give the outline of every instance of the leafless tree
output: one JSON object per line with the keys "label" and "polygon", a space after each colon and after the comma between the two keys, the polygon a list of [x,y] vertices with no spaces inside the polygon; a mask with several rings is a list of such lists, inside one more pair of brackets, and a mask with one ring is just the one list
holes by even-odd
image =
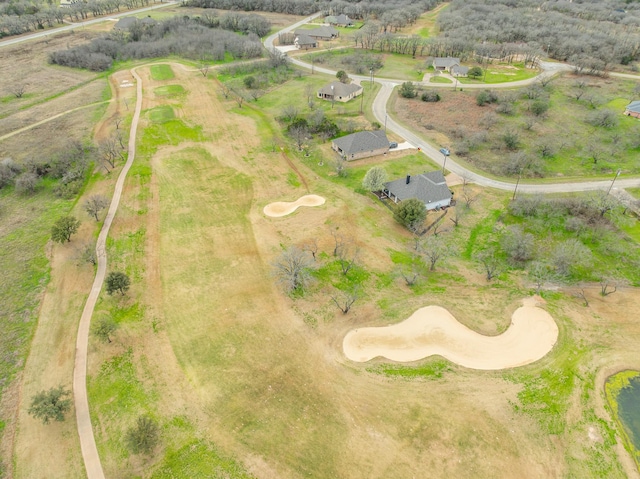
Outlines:
{"label": "leafless tree", "polygon": [[121,117],[117,117],[114,121],[116,128],[116,130],[119,130],[119,128],[123,120],[123,118]]}
{"label": "leafless tree", "polygon": [[12,87],[11,92],[17,99],[22,98],[26,91],[26,87],[27,85],[23,83],[17,83]]}
{"label": "leafless tree", "polygon": [[111,137],[107,139],[100,142],[98,146],[99,156],[100,161],[102,165],[108,173],[110,171],[109,167],[114,168],[118,159],[122,159],[123,157],[119,143],[116,137]]}
{"label": "leafless tree", "polygon": [[536,286],[536,294],[539,294],[544,284],[554,278],[554,273],[551,265],[546,262],[540,261],[532,261],[528,266],[528,272],[529,276],[532,280]]}
{"label": "leafless tree", "polygon": [[462,218],[464,215],[462,209],[456,207],[455,206],[453,215],[450,218],[449,216],[450,222],[451,220],[454,225],[454,227],[458,227]]}
{"label": "leafless tree", "polygon": [[274,274],[287,293],[292,293],[304,290],[310,279],[310,274],[309,269],[312,265],[309,257],[305,252],[294,246],[284,250],[284,251],[273,264]]}
{"label": "leafless tree", "polygon": [[467,183],[463,186],[462,193],[462,198],[465,203],[466,209],[470,209],[472,204],[477,200],[479,195],[474,193],[470,187],[469,188]]}
{"label": "leafless tree", "polygon": [[583,288],[579,288],[581,289],[576,290],[573,295],[578,298],[582,300],[584,302],[584,306],[587,307],[589,306],[589,302],[586,296],[585,292]]}
{"label": "leafless tree", "polygon": [[331,299],[342,312],[342,313],[346,315],[360,296],[360,290],[356,287],[355,287],[348,291],[337,290],[331,294]]}
{"label": "leafless tree", "polygon": [[616,279],[605,277],[600,278],[601,293],[599,293],[603,296],[607,296],[616,292],[618,287],[620,285],[620,281]]}
{"label": "leafless tree", "polygon": [[340,265],[341,269],[343,275],[347,275],[351,269],[357,265],[359,258],[359,248],[349,239],[339,248],[337,257]]}
{"label": "leafless tree", "polygon": [[448,241],[439,236],[428,236],[420,243],[420,251],[426,262],[429,266],[429,271],[434,271],[437,263],[441,260],[447,257],[452,253],[452,249],[449,244]]}
{"label": "leafless tree", "polygon": [[331,229],[331,234],[334,240],[334,248],[332,253],[334,257],[338,257],[340,250],[344,247],[348,240],[340,231],[338,226]]}
{"label": "leafless tree", "polygon": [[315,237],[308,240],[303,244],[302,249],[304,251],[311,253],[312,256],[314,261],[315,262],[317,258],[316,257],[319,247],[317,237],[316,239]]}
{"label": "leafless tree", "polygon": [[84,203],[83,206],[85,210],[90,216],[94,217],[96,221],[99,221],[99,215],[100,211],[101,211],[109,206],[109,199],[103,195],[98,194],[90,196]]}
{"label": "leafless tree", "polygon": [[430,230],[433,236],[437,236],[442,233],[443,233],[450,230],[449,229],[445,229],[444,226],[445,224],[443,215],[435,221]]}
{"label": "leafless tree", "polygon": [[289,128],[289,132],[296,142],[297,147],[300,152],[305,140],[309,134],[309,128],[303,125],[295,125]]}
{"label": "leafless tree", "polygon": [[223,83],[221,83],[220,87],[220,91],[226,100],[227,99],[228,99],[231,94],[231,88],[227,85]]}
{"label": "leafless tree", "polygon": [[336,173],[339,177],[344,177],[348,176],[347,161],[341,158],[337,158],[334,162],[333,166]]}
{"label": "leafless tree", "polygon": [[299,108],[295,105],[287,105],[283,107],[281,114],[282,118],[290,122],[294,120],[299,116],[300,112]]}
{"label": "leafless tree", "polygon": [[85,243],[79,247],[76,253],[76,258],[79,263],[88,263],[93,265],[97,265],[97,256],[94,244],[89,243]]}
{"label": "leafless tree", "polygon": [[202,62],[201,62],[198,68],[200,72],[203,76],[205,78],[207,77],[210,66],[208,63]]}
{"label": "leafless tree", "polygon": [[494,247],[488,249],[481,251],[476,255],[476,258],[483,266],[484,271],[486,275],[486,279],[489,281],[503,272],[503,264],[498,255],[498,250]]}

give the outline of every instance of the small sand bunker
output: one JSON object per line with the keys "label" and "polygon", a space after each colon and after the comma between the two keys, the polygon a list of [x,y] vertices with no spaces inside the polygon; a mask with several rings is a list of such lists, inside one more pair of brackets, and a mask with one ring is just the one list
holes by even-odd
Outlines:
{"label": "small sand bunker", "polygon": [[306,195],[293,202],[276,202],[266,205],[263,210],[264,214],[271,217],[281,217],[293,213],[299,206],[306,206],[310,207],[315,206],[319,206],[325,203],[325,198],[317,195]]}
{"label": "small sand bunker", "polygon": [[365,362],[378,356],[400,362],[409,362],[419,360],[432,355],[439,355],[464,367],[482,370],[495,370],[521,366],[537,361],[546,355],[555,345],[558,335],[558,328],[552,317],[544,310],[535,306],[535,298],[529,298],[523,301],[523,305],[513,313],[511,326],[502,334],[497,336],[486,336],[473,331],[460,323],[444,308],[437,306],[429,306],[419,309],[403,322],[387,327],[369,327],[350,331],[343,340],[344,353],[351,360],[358,362]]}

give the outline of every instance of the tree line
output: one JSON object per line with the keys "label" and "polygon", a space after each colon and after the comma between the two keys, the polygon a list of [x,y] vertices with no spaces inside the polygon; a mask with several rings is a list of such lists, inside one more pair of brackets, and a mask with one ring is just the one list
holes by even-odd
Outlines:
{"label": "tree line", "polygon": [[342,0],[338,1],[291,0],[187,0],[182,4],[188,7],[215,8],[224,10],[261,11],[283,13],[295,15],[309,15],[319,11],[326,15],[334,15],[345,14],[354,19],[366,20],[370,18],[378,18],[387,12],[394,12],[417,11],[421,13],[432,9],[439,4],[442,0],[423,0],[419,1],[407,0],[373,1]]}
{"label": "tree line", "polygon": [[194,60],[219,61],[224,59],[226,53],[237,59],[246,59],[262,57],[263,48],[258,36],[253,33],[242,36],[229,31],[210,27],[199,17],[180,16],[169,19],[154,25],[144,25],[136,24],[130,31],[116,30],[94,40],[88,44],[54,52],[50,56],[49,61],[55,64],[72,67],[89,69],[93,71],[103,71],[109,69],[115,61],[121,61],[133,59],[154,58],[175,55]]}
{"label": "tree line", "polygon": [[63,23],[66,16],[70,22],[77,22],[85,20],[91,16],[95,17],[120,12],[122,8],[126,10],[148,6],[151,0],[90,0],[88,1],[77,1],[68,7],[62,8],[47,2],[28,2],[24,1],[0,3],[0,38],[7,36],[17,35],[43,29],[46,27],[50,28]]}

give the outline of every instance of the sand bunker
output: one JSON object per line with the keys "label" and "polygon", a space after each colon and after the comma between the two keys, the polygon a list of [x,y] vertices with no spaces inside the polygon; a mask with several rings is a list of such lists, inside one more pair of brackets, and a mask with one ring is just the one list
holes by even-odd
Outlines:
{"label": "sand bunker", "polygon": [[309,207],[321,205],[325,203],[325,198],[317,195],[306,195],[293,202],[276,202],[266,205],[263,210],[264,214],[271,217],[278,217],[285,216],[294,212],[299,206],[309,206]]}
{"label": "sand bunker", "polygon": [[535,298],[527,298],[520,307],[513,313],[511,326],[500,336],[485,336],[475,332],[460,323],[444,308],[437,306],[429,306],[419,309],[403,322],[392,326],[362,328],[348,332],[343,341],[344,354],[350,359],[357,362],[365,362],[378,356],[400,362],[416,361],[432,355],[440,355],[464,367],[482,370],[494,370],[522,366],[539,360],[549,352],[557,341],[558,329],[554,320],[546,311],[535,306]]}

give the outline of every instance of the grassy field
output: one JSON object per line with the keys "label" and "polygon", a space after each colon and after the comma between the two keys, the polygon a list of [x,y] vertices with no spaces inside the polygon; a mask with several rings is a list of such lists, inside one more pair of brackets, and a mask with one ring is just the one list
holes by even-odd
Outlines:
{"label": "grassy field", "polygon": [[[626,102],[634,82],[617,79],[583,79],[568,75],[556,79],[541,90],[536,90],[532,93],[537,98],[528,98],[528,88],[496,92],[497,102],[481,106],[477,104],[475,91],[453,92],[447,89],[437,90],[443,99],[436,103],[427,103],[416,100],[397,99],[394,106],[397,117],[436,144],[450,145],[453,155],[475,168],[500,176],[514,176],[513,162],[517,155],[522,155],[527,166],[523,175],[533,178],[544,178],[610,177],[619,167],[623,174],[634,174],[640,171],[636,159],[639,146],[635,139],[640,128],[637,121],[619,113]],[[594,119],[607,114],[612,116],[611,126],[597,126]],[[536,116],[533,110],[536,101],[547,109]],[[515,139],[515,144],[508,147],[505,139],[507,135]]]}
{"label": "grassy field", "polygon": [[538,69],[525,68],[522,63],[515,63],[511,64],[503,63],[497,63],[486,66],[486,75],[483,69],[483,76],[477,79],[462,77],[457,80],[463,84],[480,84],[484,83],[489,84],[494,84],[518,81],[532,78],[540,73]]}
{"label": "grassy field", "polygon": [[[357,73],[350,64],[345,62],[345,59],[355,54],[376,56],[382,59],[383,67],[374,72],[376,77],[392,78],[410,81],[418,81],[422,80],[424,65],[424,59],[417,58],[413,59],[411,56],[350,48],[343,48],[334,50],[306,54],[302,56],[302,60],[336,70],[343,70],[349,73]],[[365,69],[360,75],[368,75],[369,71]]]}

